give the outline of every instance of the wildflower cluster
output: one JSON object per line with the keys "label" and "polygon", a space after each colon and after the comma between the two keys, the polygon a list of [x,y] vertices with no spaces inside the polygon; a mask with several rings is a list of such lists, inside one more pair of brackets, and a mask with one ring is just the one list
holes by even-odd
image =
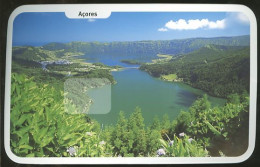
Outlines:
{"label": "wildflower cluster", "polygon": [[170,140],[170,139],[166,133],[165,135],[167,136],[168,140],[168,142],[162,139],[160,139],[161,145],[162,143],[162,148],[158,149],[157,152],[157,156],[161,156],[186,157],[203,157],[208,156],[208,152],[205,150],[199,145],[197,143],[194,139],[190,138],[182,132],[182,133],[179,134],[179,136],[178,138],[175,134],[173,140]]}

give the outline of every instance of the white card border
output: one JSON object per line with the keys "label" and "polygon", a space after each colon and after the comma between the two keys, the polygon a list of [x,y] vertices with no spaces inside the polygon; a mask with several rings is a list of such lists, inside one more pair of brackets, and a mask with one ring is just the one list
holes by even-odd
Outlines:
{"label": "white card border", "polygon": [[[17,8],[13,11],[9,18],[7,36],[6,59],[5,93],[4,120],[4,145],[7,154],[12,161],[23,164],[196,164],[229,163],[238,163],[247,160],[253,152],[255,146],[256,128],[256,109],[257,87],[257,29],[256,18],[251,9],[243,5],[227,4],[79,4],[75,5],[67,4],[61,5],[24,5]],[[13,23],[16,16],[24,12],[64,12],[72,8],[74,10],[88,9],[107,10],[111,12],[242,12],[250,19],[250,94],[249,127],[249,143],[247,151],[243,155],[236,157],[126,157],[122,158],[114,157],[98,157],[94,158],[88,157],[44,157],[18,157],[10,150],[10,99],[11,77],[11,71]]]}

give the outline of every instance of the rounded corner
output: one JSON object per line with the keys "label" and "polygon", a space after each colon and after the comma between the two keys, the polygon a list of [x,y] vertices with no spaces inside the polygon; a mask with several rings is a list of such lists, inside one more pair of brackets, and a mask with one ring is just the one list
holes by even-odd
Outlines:
{"label": "rounded corner", "polygon": [[257,25],[257,21],[256,16],[254,12],[251,8],[244,4],[240,4],[238,5],[241,10],[239,11],[245,14],[248,18],[250,22],[250,24],[252,20],[254,24]]}
{"label": "rounded corner", "polygon": [[255,149],[255,141],[253,142],[251,148],[249,145],[246,151],[241,155],[237,157],[239,160],[237,163],[242,163],[248,160],[252,155]]}
{"label": "rounded corner", "polygon": [[21,157],[17,156],[11,149],[11,148],[8,142],[7,144],[5,141],[4,148],[5,152],[8,158],[11,160],[16,163],[21,163],[19,164],[23,163],[25,163],[19,160],[23,157]]}
{"label": "rounded corner", "polygon": [[29,7],[33,5],[21,5],[17,7],[11,12],[10,16],[9,14],[8,23],[8,29],[10,29],[10,26],[14,24],[13,23],[16,17],[22,13],[26,12],[29,8]]}
{"label": "rounded corner", "polygon": [[[249,158],[253,155],[255,148],[255,141],[256,143],[255,137],[249,137],[248,146],[245,152],[242,154],[238,156],[232,157],[228,157],[230,158],[231,158],[231,159],[230,163],[237,164],[242,163],[249,160]],[[256,134],[251,134],[254,135]]]}

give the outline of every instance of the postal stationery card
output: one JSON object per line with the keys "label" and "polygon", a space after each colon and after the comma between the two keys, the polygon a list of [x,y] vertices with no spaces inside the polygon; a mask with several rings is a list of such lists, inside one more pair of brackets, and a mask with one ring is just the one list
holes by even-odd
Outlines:
{"label": "postal stationery card", "polygon": [[164,164],[219,163],[239,163],[249,158],[255,146],[257,70],[257,31],[255,15],[248,7],[241,5],[163,4],[86,4],[82,5],[29,5],[21,6],[14,10],[9,19],[6,62],[6,73],[4,139],[6,153],[12,161],[24,164]]}

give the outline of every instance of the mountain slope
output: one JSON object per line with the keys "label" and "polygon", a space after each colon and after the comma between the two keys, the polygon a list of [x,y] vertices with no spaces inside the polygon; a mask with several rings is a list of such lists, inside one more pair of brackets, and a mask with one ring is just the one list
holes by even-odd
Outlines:
{"label": "mountain slope", "polygon": [[52,60],[66,56],[76,54],[111,54],[122,57],[127,56],[134,56],[138,55],[138,59],[141,60],[144,58],[144,60],[152,59],[156,58],[156,54],[165,54],[178,55],[188,53],[210,44],[230,46],[249,46],[249,36],[238,36],[236,37],[228,37],[206,38],[195,38],[175,40],[153,41],[143,41],[121,42],[109,42],[105,43],[99,42],[81,42],[59,43],[50,43],[45,45],[41,47],[33,47],[29,46],[19,47],[13,47],[13,57],[19,59],[38,61]]}
{"label": "mountain slope", "polygon": [[87,54],[92,54],[111,53],[115,54],[116,53],[121,56],[125,54],[137,54],[141,55],[144,54],[148,54],[148,56],[155,55],[159,53],[166,54],[179,54],[188,53],[198,49],[206,45],[210,44],[232,46],[249,46],[249,36],[248,35],[244,36],[228,37],[204,38],[195,38],[172,40],[166,40],[144,41],[118,42],[73,42],[64,44],[60,43],[50,43],[43,46],[43,49],[48,50],[59,50],[64,49],[73,52],[83,52]]}
{"label": "mountain slope", "polygon": [[207,91],[209,94],[221,97],[225,97],[232,93],[242,93],[243,89],[249,91],[250,65],[249,47],[232,47],[212,45],[208,45],[196,51],[181,56],[168,62],[164,63],[146,64],[141,66],[141,69],[147,71],[152,75],[156,77],[160,77],[162,75],[172,74],[176,74],[178,78],[182,78],[184,82],[194,87]]}
{"label": "mountain slope", "polygon": [[19,60],[21,59],[25,61],[37,61],[35,62],[44,61],[51,61],[59,59],[64,59],[68,58],[72,56],[79,55],[83,55],[83,53],[79,52],[70,52],[64,49],[56,50],[47,50],[40,47],[22,46],[24,47],[13,47],[12,54],[12,58],[15,60]]}

